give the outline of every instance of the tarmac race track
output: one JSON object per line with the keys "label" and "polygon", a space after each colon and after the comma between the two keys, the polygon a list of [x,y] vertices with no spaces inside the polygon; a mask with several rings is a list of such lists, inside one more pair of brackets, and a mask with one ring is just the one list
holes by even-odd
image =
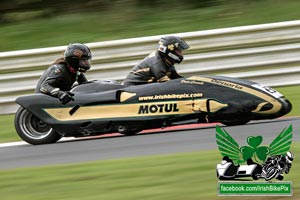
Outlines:
{"label": "tarmac race track", "polygon": [[[163,154],[169,154],[181,152],[187,152],[213,149],[217,149],[215,134],[215,128],[216,124],[209,124],[204,126],[194,125],[173,127],[168,129],[151,130],[134,136],[121,136],[117,134],[113,134],[105,137],[101,137],[71,140],[62,141],[54,144],[42,145],[35,146],[22,142],[6,144],[0,144],[0,169],[7,169],[60,164],[75,163],[98,160],[111,159]],[[240,144],[245,144],[248,136],[254,136],[259,135],[263,136],[263,144],[270,144],[273,139],[284,129],[293,124],[293,141],[300,141],[299,137],[300,117],[292,118],[282,118],[274,120],[254,121],[246,125],[238,126],[224,126],[225,130]]]}

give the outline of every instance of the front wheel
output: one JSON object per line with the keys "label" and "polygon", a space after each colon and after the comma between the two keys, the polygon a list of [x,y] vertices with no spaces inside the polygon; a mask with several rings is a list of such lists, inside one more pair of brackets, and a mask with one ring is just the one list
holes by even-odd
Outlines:
{"label": "front wheel", "polygon": [[43,144],[54,143],[60,139],[62,135],[60,135],[52,129],[50,125],[47,124],[35,116],[30,112],[21,106],[17,111],[15,115],[15,120],[14,122],[16,131],[19,136],[25,141],[31,144],[36,145]]}

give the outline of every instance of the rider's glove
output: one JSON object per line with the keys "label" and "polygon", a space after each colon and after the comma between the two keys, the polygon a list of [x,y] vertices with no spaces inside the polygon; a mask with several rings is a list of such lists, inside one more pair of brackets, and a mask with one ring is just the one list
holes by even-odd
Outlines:
{"label": "rider's glove", "polygon": [[74,93],[67,91],[58,91],[57,94],[58,99],[63,103],[61,104],[66,104],[72,100],[73,101],[74,101],[74,97],[73,99]]}

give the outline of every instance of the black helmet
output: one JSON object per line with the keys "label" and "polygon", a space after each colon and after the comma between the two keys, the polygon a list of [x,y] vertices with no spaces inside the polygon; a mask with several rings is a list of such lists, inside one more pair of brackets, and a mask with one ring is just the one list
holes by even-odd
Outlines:
{"label": "black helmet", "polygon": [[175,36],[164,36],[166,37],[162,37],[159,42],[159,46],[158,50],[160,53],[162,55],[167,58],[167,59],[173,63],[179,63],[183,60],[183,56],[182,51],[188,49],[189,47],[189,46],[182,38]]}
{"label": "black helmet", "polygon": [[91,65],[90,67],[91,52],[89,48],[85,45],[78,43],[72,43],[74,44],[69,44],[67,48],[64,53],[64,58],[66,62],[74,68],[79,70],[80,72],[84,72],[90,69]]}

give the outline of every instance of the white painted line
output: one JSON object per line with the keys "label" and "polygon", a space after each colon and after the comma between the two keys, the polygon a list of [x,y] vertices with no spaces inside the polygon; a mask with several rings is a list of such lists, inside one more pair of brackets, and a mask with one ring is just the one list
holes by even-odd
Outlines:
{"label": "white painted line", "polygon": [[29,144],[27,143],[22,141],[20,142],[16,142],[4,143],[0,143],[0,148],[3,147],[4,147],[19,146]]}
{"label": "white painted line", "polygon": [[[16,146],[27,145],[31,145],[26,142],[22,141],[19,141],[17,142],[1,143],[0,144],[0,148],[3,147],[9,147]],[[76,138],[64,138],[59,141],[69,141],[76,140]]]}

